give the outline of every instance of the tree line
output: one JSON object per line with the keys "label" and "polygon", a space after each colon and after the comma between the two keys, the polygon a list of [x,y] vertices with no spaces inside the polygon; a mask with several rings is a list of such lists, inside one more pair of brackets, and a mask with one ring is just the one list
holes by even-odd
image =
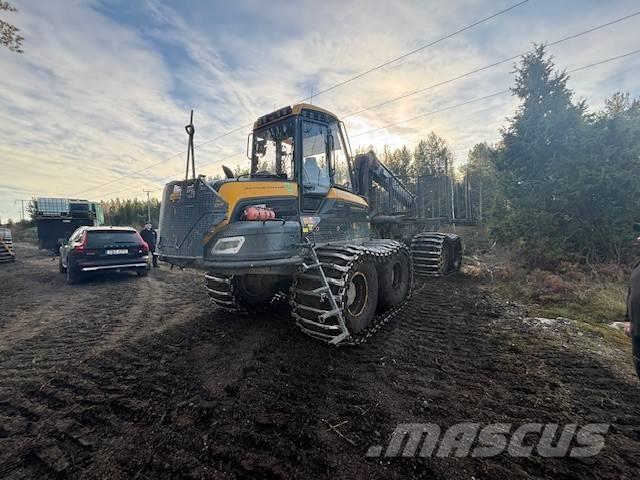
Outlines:
{"label": "tree line", "polygon": [[[148,213],[146,200],[132,199],[121,199],[117,198],[113,200],[102,201],[101,204],[104,211],[105,221],[105,225],[130,226],[138,228],[147,222]],[[158,227],[160,210],[160,200],[152,198],[150,202],[151,222],[155,229]]]}
{"label": "tree line", "polygon": [[[607,99],[603,109],[595,111],[589,109],[586,101],[574,98],[566,72],[558,71],[543,45],[537,45],[515,65],[512,92],[521,102],[500,131],[500,140],[494,144],[478,143],[469,151],[466,164],[456,170],[452,166],[453,154],[447,141],[432,131],[412,149],[405,146],[396,149],[384,148],[379,157],[400,178],[415,178],[419,176],[450,177],[463,184],[469,198],[468,213],[484,224],[495,242],[514,249],[532,266],[552,266],[561,260],[585,262],[610,261],[628,261],[633,257],[631,224],[640,218],[640,99],[631,99],[629,94],[617,92]],[[114,199],[102,203],[107,224],[139,226],[146,222],[147,202],[135,199]],[[159,200],[152,200],[151,215],[154,226],[158,224],[160,205]],[[460,189],[452,186],[450,193]]]}
{"label": "tree line", "polygon": [[452,155],[446,141],[433,132],[412,151],[404,147],[392,151],[385,147],[381,156],[386,165],[399,177],[423,175],[451,175],[467,183],[474,218],[487,225],[489,233],[497,243],[513,248],[531,265],[551,267],[561,260],[585,262],[612,261],[628,261],[633,257],[631,224],[640,218],[640,99],[633,99],[626,93],[617,92],[607,99],[603,110],[591,111],[585,100],[576,99],[568,84],[570,79],[566,72],[558,71],[543,45],[537,45],[515,65],[512,92],[521,102],[500,132],[500,140],[495,144],[479,143],[469,151],[466,164],[454,172],[451,166]]}

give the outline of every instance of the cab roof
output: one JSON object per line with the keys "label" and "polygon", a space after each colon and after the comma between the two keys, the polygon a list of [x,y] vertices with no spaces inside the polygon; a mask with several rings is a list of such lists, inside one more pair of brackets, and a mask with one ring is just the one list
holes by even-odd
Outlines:
{"label": "cab roof", "polygon": [[300,103],[285,107],[258,118],[254,124],[253,128],[255,130],[269,124],[286,117],[304,114],[303,110],[307,112],[310,117],[315,119],[322,120],[322,117],[330,117],[325,120],[331,119],[336,120],[339,118],[335,114],[327,110],[312,104],[306,103]]}

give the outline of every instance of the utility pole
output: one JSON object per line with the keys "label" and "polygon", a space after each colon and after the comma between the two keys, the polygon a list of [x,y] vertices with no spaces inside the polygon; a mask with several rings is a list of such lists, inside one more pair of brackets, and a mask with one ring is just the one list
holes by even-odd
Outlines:
{"label": "utility pole", "polygon": [[26,202],[30,202],[32,200],[17,199],[15,201],[14,199],[14,204],[18,203],[19,201],[21,204],[21,221],[24,221],[25,211],[24,203]]}
{"label": "utility pole", "polygon": [[147,194],[148,220],[147,224],[148,223],[151,223],[150,204],[150,193],[153,191],[151,190],[143,190],[143,192]]}

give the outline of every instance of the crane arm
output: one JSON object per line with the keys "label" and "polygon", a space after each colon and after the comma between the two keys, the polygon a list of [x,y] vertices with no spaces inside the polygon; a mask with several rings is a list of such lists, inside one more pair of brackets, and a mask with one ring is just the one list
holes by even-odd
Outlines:
{"label": "crane arm", "polygon": [[416,208],[415,197],[407,188],[377,157],[373,151],[356,155],[354,162],[354,169],[357,185],[358,194],[367,198],[371,206],[371,215],[414,215]]}

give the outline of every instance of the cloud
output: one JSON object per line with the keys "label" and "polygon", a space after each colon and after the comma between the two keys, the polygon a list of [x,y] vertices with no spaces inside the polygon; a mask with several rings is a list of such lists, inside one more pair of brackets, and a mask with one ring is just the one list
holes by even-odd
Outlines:
{"label": "cloud", "polygon": [[[196,145],[243,125],[247,127],[196,150],[196,157],[206,175],[219,173],[221,162],[233,166],[246,162],[244,149],[251,122],[258,116],[322,90],[512,4],[508,1],[392,2],[302,2],[294,7],[286,1],[202,2],[173,7],[159,0],[126,3],[73,0],[60,5],[32,0],[19,3],[20,12],[12,18],[26,36],[23,56],[0,50],[0,183],[13,189],[0,188],[0,217],[17,216],[13,199],[28,195],[74,195],[95,199],[119,196],[142,196],[142,188],[160,188],[165,180],[182,175],[186,140],[183,128],[190,108],[195,108]],[[638,4],[633,0],[615,2],[535,0],[451,39],[314,98],[314,102],[345,118],[354,148],[360,145],[412,146],[431,129],[448,139],[460,162],[475,142],[498,140],[498,130],[517,103],[509,96],[495,98],[402,123],[398,122],[510,87],[512,65],[507,64],[358,115],[349,114],[401,94],[424,87],[527,50],[532,43],[555,40],[633,11]],[[606,30],[550,48],[559,67],[570,69],[635,49],[640,16]],[[573,74],[569,85],[595,108],[600,108],[605,98],[618,89],[640,95],[640,55]],[[357,135],[393,123],[399,124],[367,135]]]}

